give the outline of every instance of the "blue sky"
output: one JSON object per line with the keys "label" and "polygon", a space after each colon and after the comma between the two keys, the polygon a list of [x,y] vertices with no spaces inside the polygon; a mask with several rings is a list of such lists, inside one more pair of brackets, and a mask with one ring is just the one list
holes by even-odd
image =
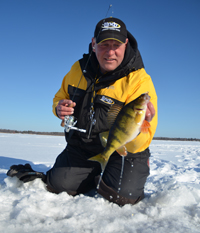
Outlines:
{"label": "blue sky", "polygon": [[0,128],[5,129],[62,132],[64,128],[60,127],[60,120],[52,114],[52,99],[60,87],[63,78],[75,61],[81,58],[83,54],[88,52],[88,45],[91,40],[97,22],[106,16],[110,4],[112,4],[107,16],[117,17],[124,21],[128,29],[136,38],[148,74],[152,77],[158,96],[158,126],[155,136],[174,137],[200,138],[199,122],[200,108],[200,75],[199,71],[200,65],[200,0],[168,0],[164,1],[158,0],[123,1],[117,0],[85,1],[79,0],[75,1],[59,0],[0,0],[0,102],[1,106],[0,115]]}

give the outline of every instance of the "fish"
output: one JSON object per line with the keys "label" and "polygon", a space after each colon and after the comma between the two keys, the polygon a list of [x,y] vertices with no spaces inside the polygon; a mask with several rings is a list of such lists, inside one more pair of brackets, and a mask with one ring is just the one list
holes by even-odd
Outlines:
{"label": "fish", "polygon": [[[150,97],[148,93],[144,93],[137,98],[126,105],[120,110],[114,122],[109,131],[110,132],[105,132],[101,134],[101,140],[105,147],[103,151],[99,154],[88,159],[88,160],[92,161],[96,161],[100,163],[102,171],[104,171],[108,161],[113,152],[116,151],[122,156],[127,156],[127,150],[124,145],[136,138],[139,133],[147,133],[150,126],[150,123],[145,120],[145,116],[148,102],[150,101]],[[105,142],[107,137],[107,144]]]}

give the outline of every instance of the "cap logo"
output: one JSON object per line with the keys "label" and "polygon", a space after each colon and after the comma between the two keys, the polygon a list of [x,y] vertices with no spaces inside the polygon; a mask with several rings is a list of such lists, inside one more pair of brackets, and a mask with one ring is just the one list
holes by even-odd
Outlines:
{"label": "cap logo", "polygon": [[102,31],[107,30],[115,30],[120,31],[121,25],[118,24],[114,22],[104,22],[102,25]]}

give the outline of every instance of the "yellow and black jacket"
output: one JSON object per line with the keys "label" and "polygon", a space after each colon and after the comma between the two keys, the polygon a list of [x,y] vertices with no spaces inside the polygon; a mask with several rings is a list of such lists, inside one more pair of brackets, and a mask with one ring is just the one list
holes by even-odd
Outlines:
{"label": "yellow and black jacket", "polygon": [[[150,144],[155,133],[157,124],[157,96],[150,76],[146,73],[137,45],[135,38],[128,32],[128,36],[129,42],[127,46],[124,59],[121,64],[116,70],[104,74],[100,73],[98,62],[95,53],[92,53],[89,59],[89,54],[84,54],[82,59],[81,59],[74,64],[69,72],[64,78],[61,87],[53,99],[53,113],[57,116],[56,111],[56,107],[59,101],[63,99],[72,99],[76,104],[74,115],[78,120],[76,127],[83,129],[87,129],[86,133],[70,130],[70,135],[66,133],[66,139],[68,143],[82,148],[92,152],[98,153],[103,149],[99,137],[99,133],[109,130],[111,126],[109,121],[111,112],[113,106],[118,106],[118,109],[132,101],[144,93],[148,92],[152,103],[156,111],[156,115],[150,123],[151,125],[147,134],[141,133],[131,142],[127,143],[126,147],[129,153],[133,153],[144,151]],[[88,133],[91,122],[90,121],[90,114],[91,101],[94,105],[96,123],[93,127],[90,137],[88,139]],[[89,52],[91,51],[91,45],[90,43]]]}

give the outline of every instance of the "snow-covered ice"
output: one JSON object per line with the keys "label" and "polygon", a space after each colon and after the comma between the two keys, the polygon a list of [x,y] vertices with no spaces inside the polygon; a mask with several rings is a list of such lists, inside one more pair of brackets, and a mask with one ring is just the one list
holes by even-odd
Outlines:
{"label": "snow-covered ice", "polygon": [[19,232],[69,232],[73,233],[90,232],[100,233],[117,232],[157,233],[180,232],[187,233],[200,232],[200,142],[184,141],[153,141],[150,147],[151,151],[151,157],[150,161],[151,173],[147,181],[145,188],[146,198],[136,205],[127,205],[120,207],[105,200],[98,194],[92,197],[84,195],[80,195],[75,197],[70,196],[66,193],[62,193],[58,195],[47,192],[43,183],[40,179],[24,184],[16,178],[7,177],[6,172],[12,164],[30,163],[35,170],[46,172],[53,164],[57,155],[65,148],[65,142],[64,137],[58,136],[48,136],[17,134],[8,134],[0,133],[0,232],[12,233]]}

